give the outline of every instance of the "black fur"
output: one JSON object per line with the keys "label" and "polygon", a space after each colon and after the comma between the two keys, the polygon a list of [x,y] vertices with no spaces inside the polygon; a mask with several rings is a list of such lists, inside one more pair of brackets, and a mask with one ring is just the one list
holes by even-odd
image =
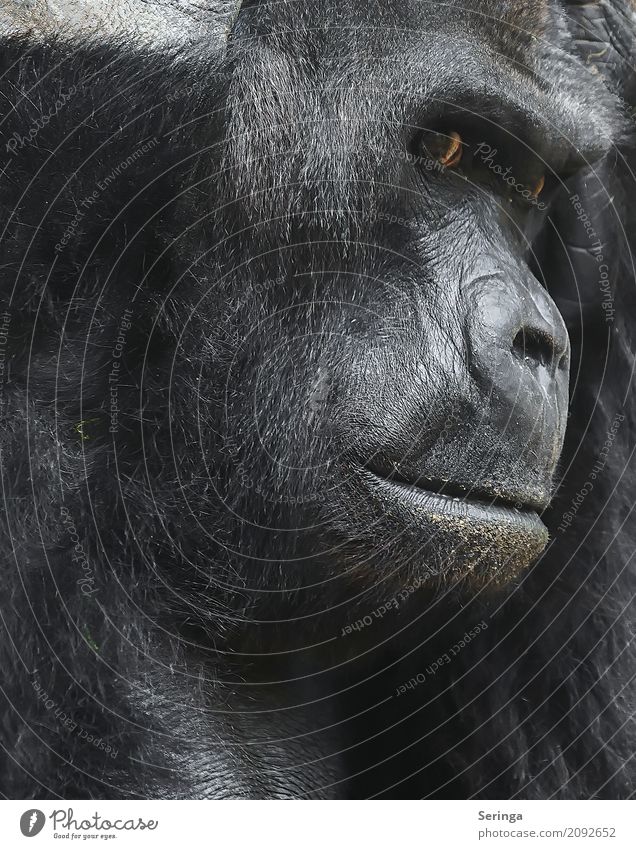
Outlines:
{"label": "black fur", "polygon": [[[625,38],[599,73],[590,73],[587,48],[605,37],[591,30],[577,5],[490,3],[491,9],[368,1],[363,3],[244,4],[223,56],[202,46],[159,52],[133,44],[6,38],[0,60],[2,171],[2,484],[3,488],[0,791],[7,797],[274,797],[627,798],[635,791],[633,596],[634,300],[631,115],[635,87],[627,61],[635,30],[629,5],[614,4]],[[537,104],[584,159],[571,167],[535,247],[535,267],[567,321],[572,347],[570,418],[554,498],[543,518],[551,534],[547,549],[529,568],[517,569],[515,552],[506,550],[506,569],[489,549],[475,581],[461,560],[445,571],[446,551],[433,552],[373,504],[350,505],[356,476],[336,477],[378,433],[390,448],[397,427],[377,398],[388,392],[397,420],[415,415],[403,389],[415,380],[413,322],[400,282],[416,283],[422,265],[430,292],[440,255],[414,244],[409,145],[419,126],[456,104],[504,125],[513,120],[481,81],[490,78],[498,67],[513,101],[527,96],[515,68],[530,68]],[[603,244],[612,285],[611,305],[597,285],[598,265],[572,208],[575,192]],[[447,292],[425,303],[438,326],[461,332]],[[432,433],[447,398],[422,396]],[[459,466],[462,428],[440,459]],[[470,252],[467,220],[451,253]],[[423,73],[411,47],[426,43]],[[424,194],[436,195],[435,175],[425,175]],[[510,424],[494,454],[516,437]],[[385,348],[387,325],[402,345]],[[465,57],[474,57],[473,80],[466,80]],[[484,221],[493,213],[475,196]]]}

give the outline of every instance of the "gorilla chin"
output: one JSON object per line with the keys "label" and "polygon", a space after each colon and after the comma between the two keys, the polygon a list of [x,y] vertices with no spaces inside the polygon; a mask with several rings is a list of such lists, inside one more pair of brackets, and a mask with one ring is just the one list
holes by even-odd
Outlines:
{"label": "gorilla chin", "polygon": [[371,497],[378,499],[387,514],[393,514],[396,520],[418,529],[422,539],[421,555],[430,569],[430,553],[434,552],[433,562],[449,573],[475,581],[505,583],[514,577],[540,555],[548,541],[548,532],[536,509],[515,502],[473,491],[468,496],[446,483],[434,489],[435,484],[421,481],[411,482],[386,478],[370,473],[364,476]]}
{"label": "gorilla chin", "polygon": [[386,577],[387,561],[392,568],[391,581],[401,585],[416,579],[424,588],[429,577],[433,588],[442,579],[460,583],[462,590],[471,593],[486,587],[493,590],[507,585],[536,560],[548,543],[549,533],[541,517],[550,499],[540,500],[534,495],[522,496],[518,490],[489,487],[482,483],[472,486],[384,468],[379,465],[364,468],[351,476],[348,508],[343,500],[339,505],[347,517],[347,528],[339,527],[340,536],[349,536],[344,548],[352,551],[360,573],[376,582],[379,573],[361,566],[373,562],[382,577]]}

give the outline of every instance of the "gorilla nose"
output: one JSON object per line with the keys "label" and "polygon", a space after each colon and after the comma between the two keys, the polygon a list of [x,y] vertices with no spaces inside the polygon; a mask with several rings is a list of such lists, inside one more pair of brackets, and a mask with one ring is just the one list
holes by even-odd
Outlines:
{"label": "gorilla nose", "polygon": [[527,420],[536,422],[537,414],[549,415],[556,431],[561,431],[567,408],[569,369],[569,341],[565,324],[553,301],[535,278],[529,275],[511,283],[497,275],[478,279],[471,288],[468,321],[469,366],[473,376],[487,394],[491,403],[509,417],[513,413],[525,413]]}

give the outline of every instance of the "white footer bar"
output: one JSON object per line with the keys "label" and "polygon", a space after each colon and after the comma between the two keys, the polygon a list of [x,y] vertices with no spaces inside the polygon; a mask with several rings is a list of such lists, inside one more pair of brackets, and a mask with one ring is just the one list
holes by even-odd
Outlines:
{"label": "white footer bar", "polygon": [[81,845],[183,849],[200,847],[226,849],[389,849],[420,847],[424,849],[535,848],[586,846],[592,849],[636,849],[636,802],[592,801],[485,802],[481,801],[338,801],[332,802],[294,801],[286,802],[264,801],[92,801],[27,801],[0,802],[0,843],[4,849]]}

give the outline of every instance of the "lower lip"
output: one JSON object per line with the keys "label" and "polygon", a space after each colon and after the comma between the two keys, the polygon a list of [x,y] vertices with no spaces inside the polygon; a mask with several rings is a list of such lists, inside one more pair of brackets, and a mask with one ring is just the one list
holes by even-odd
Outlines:
{"label": "lower lip", "polygon": [[365,472],[373,479],[375,493],[394,502],[398,501],[408,505],[433,518],[444,520],[460,520],[467,522],[502,526],[506,525],[527,533],[545,535],[546,527],[535,510],[518,508],[511,506],[459,498],[429,491],[411,484],[386,479],[369,472]]}

